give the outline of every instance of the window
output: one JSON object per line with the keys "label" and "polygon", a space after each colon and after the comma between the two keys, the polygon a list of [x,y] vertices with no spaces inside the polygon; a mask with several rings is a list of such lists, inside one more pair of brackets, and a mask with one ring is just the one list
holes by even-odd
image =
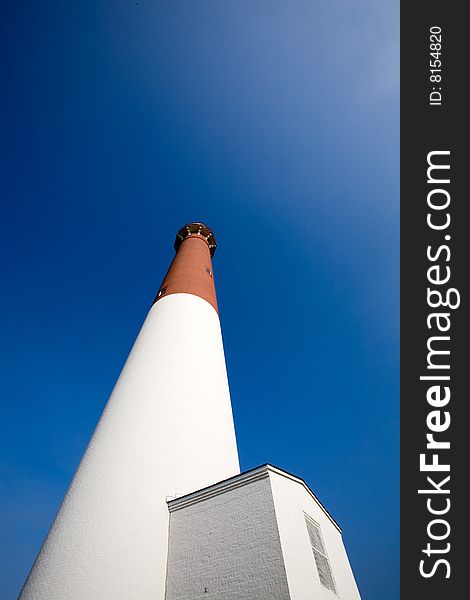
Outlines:
{"label": "window", "polygon": [[307,516],[305,516],[306,525],[315,560],[320,581],[322,585],[336,594],[336,587],[328,558],[319,527],[314,521]]}

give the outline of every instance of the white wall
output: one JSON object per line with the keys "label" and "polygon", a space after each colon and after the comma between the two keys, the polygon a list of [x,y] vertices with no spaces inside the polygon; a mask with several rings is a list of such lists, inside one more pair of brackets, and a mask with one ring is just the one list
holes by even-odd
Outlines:
{"label": "white wall", "polygon": [[172,511],[170,517],[170,536],[166,600],[289,600],[289,595],[268,474],[263,478],[239,487],[235,487]]}
{"label": "white wall", "polygon": [[[340,529],[310,492],[302,481],[276,468],[265,465],[199,492],[170,502],[170,533],[166,600],[338,600],[361,600],[343,544]],[[305,513],[319,525],[337,590],[337,595],[321,584],[305,521]]]}
{"label": "white wall", "polygon": [[168,540],[168,520],[167,497],[187,493],[239,473],[238,460],[219,320],[214,307],[195,295],[176,294],[159,300],[151,309],[124,367],[52,527],[20,596],[21,600],[163,600]]}
{"label": "white wall", "polygon": [[[287,476],[271,471],[270,478],[276,514],[291,600],[334,600],[339,597],[343,600],[361,600],[355,581],[343,543],[341,533],[322,508],[302,484]],[[338,596],[324,586],[320,582],[306,526],[304,512],[308,515],[319,525],[336,585]]]}

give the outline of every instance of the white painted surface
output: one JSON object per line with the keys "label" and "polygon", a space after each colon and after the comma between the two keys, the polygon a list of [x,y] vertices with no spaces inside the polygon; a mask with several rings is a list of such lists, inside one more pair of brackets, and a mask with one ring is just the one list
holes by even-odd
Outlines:
{"label": "white painted surface", "polygon": [[[342,600],[361,600],[343,543],[341,532],[321,506],[298,480],[273,470],[269,473],[281,543],[291,600],[334,600],[338,597]],[[324,543],[337,589],[337,595],[325,587],[320,582],[305,522],[305,514],[309,515],[320,527]]]}
{"label": "white painted surface", "polygon": [[269,479],[266,472],[263,477],[234,486],[225,485],[217,486],[218,492],[200,497],[194,502],[186,504],[170,513],[169,548],[166,600],[290,600]]}
{"label": "white painted surface", "polygon": [[176,294],[159,300],[151,309],[124,367],[47,538],[19,597],[24,600],[163,600],[167,560],[169,515],[165,498],[187,493],[239,473],[239,467],[219,320],[213,307],[196,295]]}
{"label": "white painted surface", "polygon": [[[166,600],[338,600],[361,600],[343,543],[340,528],[301,480],[268,464],[185,497],[170,502],[170,529]],[[319,525],[337,590],[337,595],[321,584],[305,521],[306,514]]]}

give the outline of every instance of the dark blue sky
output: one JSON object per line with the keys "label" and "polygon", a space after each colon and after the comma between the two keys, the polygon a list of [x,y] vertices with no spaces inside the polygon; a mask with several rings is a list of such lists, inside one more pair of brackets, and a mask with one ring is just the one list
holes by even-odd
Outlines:
{"label": "dark blue sky", "polygon": [[1,3],[0,67],[1,177],[2,209],[1,227],[0,454],[0,599],[13,600],[24,580],[169,263],[176,230],[189,220],[205,220],[215,231],[219,244],[214,265],[242,469],[269,462],[303,477],[343,527],[345,541],[363,599],[398,599],[398,246],[398,122],[398,1],[280,0],[222,1],[46,1]]}

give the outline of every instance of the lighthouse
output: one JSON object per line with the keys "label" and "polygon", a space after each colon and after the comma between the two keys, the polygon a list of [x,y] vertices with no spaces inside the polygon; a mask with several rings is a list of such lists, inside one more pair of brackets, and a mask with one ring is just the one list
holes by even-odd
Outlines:
{"label": "lighthouse", "polygon": [[20,595],[21,600],[164,600],[167,562],[169,518],[168,500],[205,487],[240,473],[214,280],[212,260],[216,247],[214,232],[202,223],[190,223],[178,232],[175,243],[176,253],[108,401],[59,510]]}
{"label": "lighthouse", "polygon": [[240,474],[212,263],[217,244],[212,229],[195,221],[178,230],[174,246],[176,253],[113,390],[54,521],[20,593],[19,600],[317,600],[361,600],[345,549],[340,526],[303,479],[268,463]]}

